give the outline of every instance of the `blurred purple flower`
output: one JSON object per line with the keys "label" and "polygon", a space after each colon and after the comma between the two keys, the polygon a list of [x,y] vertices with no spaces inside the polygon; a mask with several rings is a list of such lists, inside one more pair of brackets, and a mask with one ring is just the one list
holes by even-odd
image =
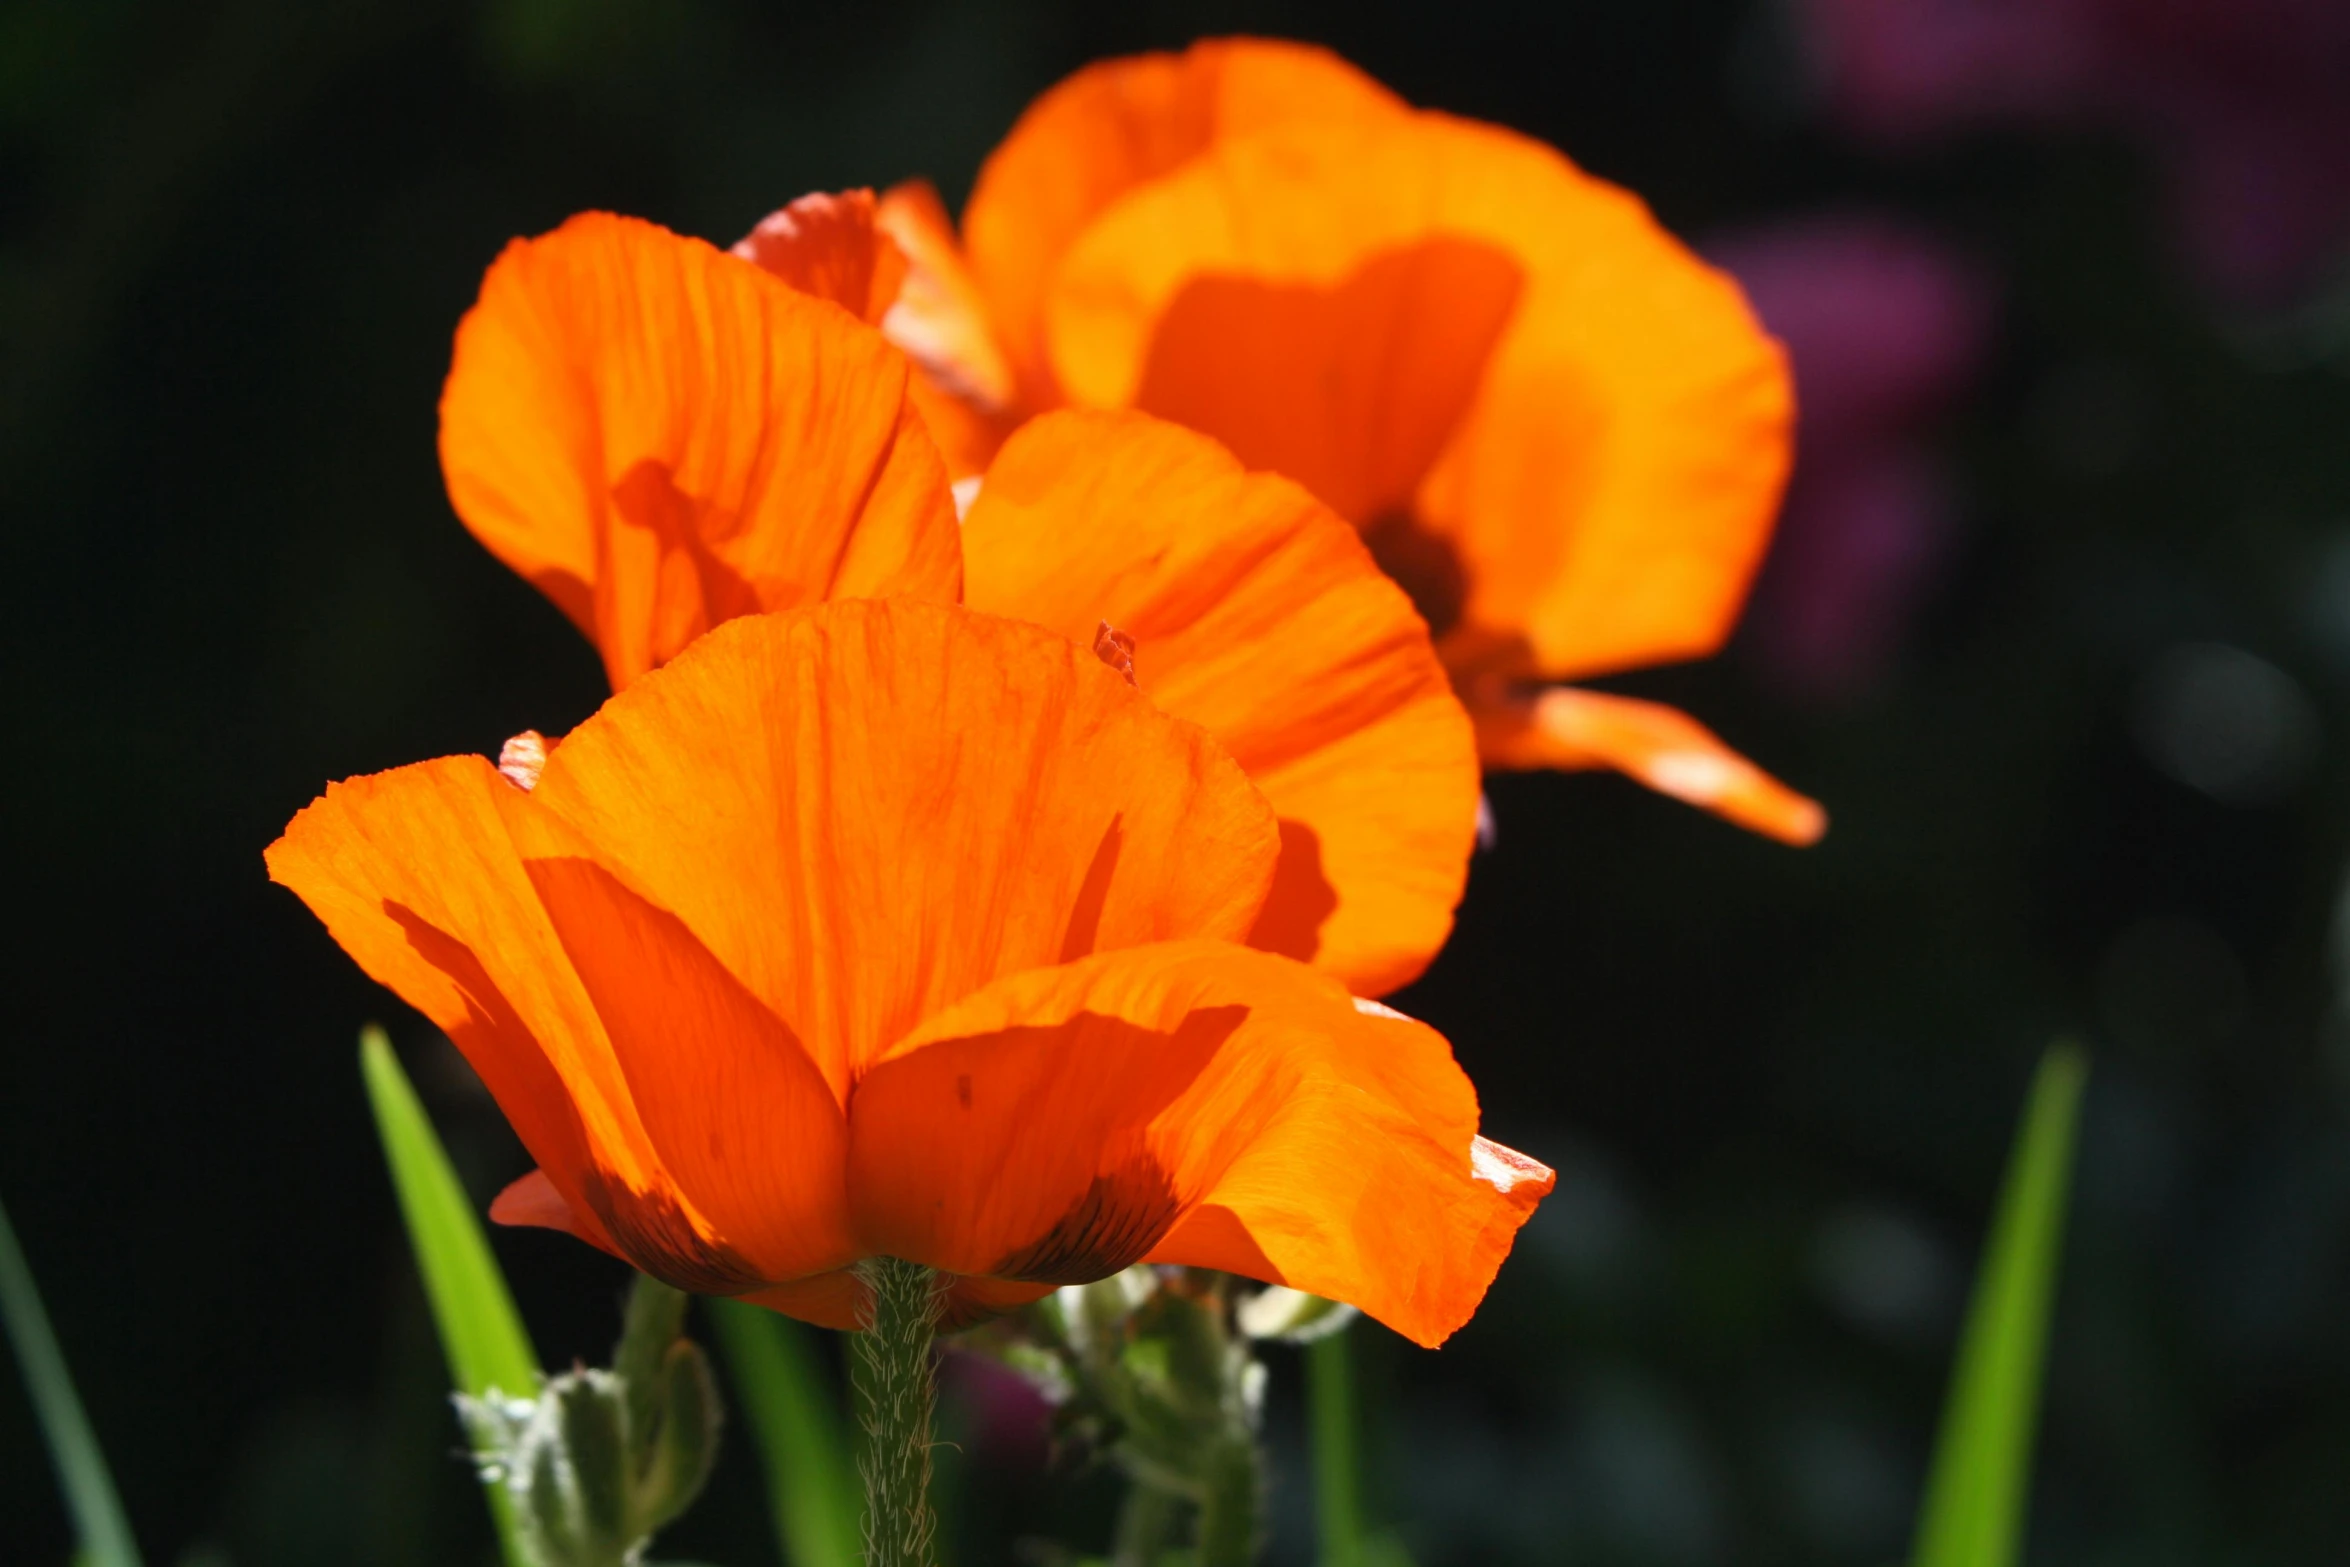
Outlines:
{"label": "blurred purple flower", "polygon": [[1812,58],[1837,117],[1862,134],[1893,142],[1973,125],[2017,118],[2119,126],[2148,145],[2162,161],[2181,242],[2201,276],[2234,298],[2275,299],[2312,281],[2350,245],[2350,6],[2339,0],[1794,0]]}
{"label": "blurred purple flower", "polygon": [[1975,268],[1940,243],[1892,220],[1846,213],[1735,234],[1710,247],[1714,259],[1739,277],[1763,322],[1787,344],[1794,367],[1800,416],[1796,466],[1780,528],[1747,620],[1747,641],[1768,676],[1796,695],[1816,701],[1845,701],[1867,690],[1889,665],[1945,554],[1955,515],[1946,467],[1927,439],[1929,428],[1979,364],[1994,312],[1991,286]]}
{"label": "blurred purple flower", "polygon": [[961,1406],[969,1422],[968,1439],[971,1448],[996,1466],[1016,1470],[1038,1470],[1044,1466],[1050,1448],[1052,1407],[1042,1393],[1016,1370],[982,1352],[950,1352],[941,1359],[941,1392]]}
{"label": "blurred purple flower", "polygon": [[1832,108],[1850,127],[1883,140],[1905,140],[1963,124],[2014,114],[2043,115],[2061,110],[2095,74],[2094,45],[2081,17],[2096,0],[1795,0],[1812,66],[1826,87]]}

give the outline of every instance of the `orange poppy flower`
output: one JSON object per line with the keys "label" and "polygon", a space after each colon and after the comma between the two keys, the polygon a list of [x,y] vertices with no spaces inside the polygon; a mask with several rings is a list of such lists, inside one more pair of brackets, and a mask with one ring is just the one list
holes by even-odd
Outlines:
{"label": "orange poppy flower", "polygon": [[1168,712],[1206,726],[1272,801],[1281,821],[1281,870],[1250,941],[1327,969],[1360,994],[1384,994],[1416,977],[1447,937],[1472,847],[1478,783],[1476,740],[1419,616],[1346,524],[1286,479],[1248,473],[1212,440],[1144,415],[1067,411],[1033,421],[1002,447],[963,523],[920,409],[941,395],[869,323],[919,307],[923,274],[880,231],[869,194],[795,202],[745,240],[736,258],[644,223],[592,214],[506,251],[461,327],[442,407],[441,455],[457,511],[490,548],[545,591],[598,643],[615,688],[624,688],[729,617],[835,599],[899,594],[948,601],[1040,623],[1089,648],[1104,624],[1133,643],[1132,678]]}
{"label": "orange poppy flower", "polygon": [[1766,545],[1791,456],[1792,394],[1783,351],[1760,329],[1733,281],[1696,260],[1629,193],[1586,175],[1550,148],[1495,126],[1415,110],[1324,50],[1250,39],[1097,63],[1041,96],[983,167],[957,239],[926,187],[890,192],[874,212],[909,266],[899,296],[875,317],[924,369],[926,408],[958,473],[979,472],[1000,432],[1057,405],[1145,409],[1218,437],[1248,466],[1287,473],[1356,525],[1426,617],[1494,768],[1610,766],[1790,843],[1817,839],[1825,816],[1686,716],[1557,682],[1716,652],[1729,633]]}
{"label": "orange poppy flower", "polygon": [[744,1297],[812,1322],[853,1325],[862,1257],[897,1256],[953,1275],[947,1319],[956,1325],[1144,1260],[1211,1266],[1349,1301],[1422,1344],[1436,1344],[1469,1317],[1552,1172],[1477,1135],[1475,1097],[1441,1038],[1302,964],[1241,946],[1275,879],[1280,834],[1272,809],[1223,750],[1064,637],[1012,620],[901,598],[734,619],[609,701],[554,749],[528,790],[473,755],[448,758],[331,786],[268,851],[268,865],[364,967],[448,1032],[480,1073],[539,1165],[492,1209],[499,1219],[564,1228],[683,1289]]}

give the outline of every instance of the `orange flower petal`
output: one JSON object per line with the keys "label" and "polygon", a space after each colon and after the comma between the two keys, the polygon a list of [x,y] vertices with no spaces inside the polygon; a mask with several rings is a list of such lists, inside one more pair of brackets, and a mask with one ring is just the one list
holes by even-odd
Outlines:
{"label": "orange flower petal", "polygon": [[867,1309],[865,1290],[850,1271],[842,1269],[752,1291],[739,1297],[749,1302],[817,1326],[849,1331],[860,1327],[860,1313]]}
{"label": "orange flower petal", "polygon": [[[755,1291],[742,1297],[752,1303],[818,1326],[847,1331],[864,1327],[869,1306],[865,1289],[852,1272],[842,1270]],[[1051,1286],[955,1275],[943,1281],[943,1296],[937,1330],[952,1333],[1025,1305],[1051,1292]]]}
{"label": "orange flower petal", "polygon": [[480,757],[454,757],[336,784],[298,815],[264,855],[272,879],[297,893],[366,972],[408,1001],[450,1037],[485,1083],[530,1152],[576,1209],[596,1142],[613,1162],[643,1146],[617,1070],[601,1052],[601,1027],[522,869],[505,816],[523,796]]}
{"label": "orange flower petal", "polygon": [[922,1024],[861,1082],[851,1106],[851,1187],[860,1237],[868,1248],[963,1272],[1041,1285],[1092,1280],[1144,1258],[1221,1267],[1349,1301],[1420,1343],[1438,1343],[1474,1311],[1518,1227],[1550,1184],[1550,1173],[1525,1160],[1500,1181],[1479,1163],[1474,1095],[1439,1035],[1351,997],[1334,981],[1290,960],[1208,941],[1127,951],[1010,977]]}
{"label": "orange flower petal", "polygon": [[963,217],[972,267],[993,309],[999,341],[1008,349],[1033,405],[1056,402],[1043,350],[1045,300],[1060,258],[1098,215],[1135,187],[1178,168],[1222,138],[1289,121],[1340,122],[1401,112],[1404,106],[1381,86],[1324,49],[1288,43],[1241,39],[1197,42],[1181,54],[1155,53],[1097,62],[1061,82],[1032,103],[983,167]]}
{"label": "orange flower petal", "polygon": [[1212,440],[1141,416],[1064,412],[1036,419],[1012,439],[989,473],[964,525],[967,605],[1037,622],[1089,646],[1103,620],[1134,640],[1138,684],[1163,710],[1205,726],[1250,775],[1282,820],[1283,864],[1251,942],[1322,966],[1360,993],[1382,994],[1414,979],[1446,939],[1465,879],[1479,791],[1475,740],[1418,616],[1345,524],[1285,479],[1247,473]]}
{"label": "orange flower petal", "polygon": [[[577,1223],[657,1275],[693,1288],[738,1287],[845,1261],[839,1176],[841,1135],[837,1102],[811,1067],[769,1061],[719,1076],[741,1094],[719,1122],[681,1097],[712,1070],[688,1061],[676,1085],[647,1070],[647,1055],[774,1045],[773,1034],[751,1029],[713,961],[672,930],[636,923],[602,930],[597,922],[632,917],[551,881],[586,845],[479,757],[454,757],[336,785],[299,815],[266,856],[273,878],[298,893],[361,966],[445,1029],[476,1068]],[[697,1143],[711,1136],[759,1136],[770,1116],[810,1141],[769,1157],[813,1161],[792,1170],[794,1227],[776,1229],[726,1182],[712,1182]],[[633,964],[680,980],[664,1016],[631,989],[649,981]],[[718,1038],[717,1029],[747,1029],[745,1038]],[[694,1037],[684,1045],[664,1032],[681,1029]],[[761,1178],[784,1184],[782,1169]]]}
{"label": "orange flower petal", "polygon": [[1261,796],[1203,732],[1165,716],[1089,653],[1040,628],[905,599],[844,602],[724,625],[566,736],[528,799],[567,819],[625,885],[672,915],[801,1040],[843,1098],[857,1069],[925,1016],[1005,973],[1105,949],[1190,934],[1239,937],[1257,915],[1277,856],[1277,828]]}
{"label": "orange flower petal", "polygon": [[1039,1283],[958,1274],[947,1286],[938,1330],[952,1332],[993,1319],[1050,1294],[1056,1286]]}
{"label": "orange flower petal", "polygon": [[1017,420],[1015,379],[991,333],[985,304],[963,258],[950,220],[931,185],[915,180],[893,188],[878,200],[867,190],[804,195],[765,219],[732,250],[798,291],[841,305],[886,334],[922,371],[908,381],[907,391],[955,478],[980,473]]}
{"label": "orange flower petal", "polygon": [[[1585,175],[1551,149],[1498,128],[1422,113],[1335,125],[1290,124],[1219,142],[1099,215],[1061,259],[1046,308],[1052,369],[1071,400],[1097,406],[1154,405],[1232,441],[1245,460],[1281,461],[1364,524],[1408,498],[1423,583],[1447,588],[1442,605],[1424,598],[1449,663],[1561,676],[1708,653],[1727,635],[1771,528],[1789,457],[1792,399],[1783,353],[1759,328],[1733,282],[1687,253],[1630,194]],[[1379,354],[1394,353],[1393,383],[1379,382]]]}
{"label": "orange flower petal", "polygon": [[[664,1168],[740,1259],[745,1277],[734,1281],[690,1255],[647,1270],[680,1284],[701,1268],[710,1276],[702,1288],[723,1292],[756,1280],[784,1279],[838,1265],[854,1255],[843,1223],[845,1124],[839,1099],[789,1028],[744,989],[674,915],[651,904],[590,858],[570,855],[527,860],[525,866],[567,954],[602,1021],[641,1123]],[[658,1250],[659,1237],[617,1236],[632,1257]]]}
{"label": "orange flower petal", "polygon": [[959,554],[943,465],[907,395],[908,368],[876,332],[706,245],[633,220],[588,213],[542,239],[513,243],[486,276],[480,301],[462,322],[442,407],[441,456],[453,504],[483,544],[549,594],[597,643],[616,689],[665,661],[707,628],[736,615],[840,596],[908,593],[951,600],[958,588]]}
{"label": "orange flower petal", "polygon": [[908,258],[902,248],[875,226],[876,199],[869,189],[854,189],[837,194],[813,193],[798,198],[762,221],[730,251],[800,292],[836,303],[869,325],[878,326],[897,299],[908,274]]}
{"label": "orange flower petal", "polygon": [[573,1208],[543,1169],[536,1168],[506,1186],[491,1203],[488,1216],[499,1225],[550,1229],[571,1235],[618,1256],[618,1250],[589,1210]]}
{"label": "orange flower petal", "polygon": [[1159,321],[1133,405],[1217,435],[1249,464],[1293,477],[1349,519],[1364,525],[1409,509],[1418,486],[1455,432],[1524,288],[1523,268],[1495,246],[1452,236],[1437,236],[1385,251],[1334,285],[1279,283],[1218,275],[1197,277],[1176,293]]}
{"label": "orange flower petal", "polygon": [[[842,1330],[860,1329],[867,1304],[864,1289],[850,1269],[840,1268],[749,1291],[739,1298],[815,1325]],[[503,1225],[547,1228],[565,1232],[627,1261],[589,1213],[571,1209],[544,1173],[536,1169],[506,1187],[489,1208],[492,1220]],[[938,1330],[949,1333],[995,1317],[1049,1294],[1053,1286],[968,1276],[946,1278]]]}
{"label": "orange flower petal", "polygon": [[1488,764],[1498,768],[1616,769],[1660,792],[1714,812],[1734,822],[1795,846],[1814,844],[1827,829],[1826,813],[1818,804],[1767,775],[1686,714],[1658,703],[1556,686],[1528,700],[1481,704],[1474,710],[1480,743]]}
{"label": "orange flower petal", "polygon": [[882,325],[886,336],[913,359],[922,372],[910,383],[910,393],[957,479],[982,472],[1021,415],[1017,378],[996,339],[983,295],[964,258],[952,224],[936,192],[926,181],[911,181],[892,188],[880,200],[874,221],[911,261],[911,268]]}

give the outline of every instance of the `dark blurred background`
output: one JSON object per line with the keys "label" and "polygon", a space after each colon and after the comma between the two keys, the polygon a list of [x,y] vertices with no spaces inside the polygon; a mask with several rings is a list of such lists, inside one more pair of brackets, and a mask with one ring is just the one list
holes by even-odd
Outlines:
{"label": "dark blurred background", "polygon": [[[1092,57],[1239,29],[1326,41],[1417,102],[1518,126],[1645,195],[1671,227],[1741,274],[1796,356],[1807,421],[1788,518],[1741,637],[1721,660],[1604,683],[1682,703],[1834,812],[1824,844],[1791,852],[1605,776],[1504,778],[1453,949],[1400,1004],[1444,1027],[1481,1085],[1491,1132],[1564,1174],[1473,1326],[1433,1356],[1369,1333],[1383,1505],[1423,1563],[1883,1563],[1902,1554],[1967,1282],[2031,1062],[2060,1031],[2096,1050],[2033,1521],[2035,1563],[2321,1563],[2350,1558],[2350,755],[2350,9],[2324,0],[1449,0],[1443,4],[756,6],[744,0],[8,0],[0,9],[0,506],[8,733],[9,1024],[0,1052],[0,1180],[152,1562],[198,1567],[479,1562],[487,1539],[358,1087],[356,1027],[384,1017],[479,1192],[520,1172],[521,1153],[444,1043],[362,976],[261,868],[260,849],[328,779],[573,725],[603,690],[586,643],[464,534],[442,495],[432,441],[452,328],[500,244],[591,206],[637,213],[725,244],[796,193],[930,174],[954,201],[1030,95]],[[1102,1543],[1107,1481],[1055,1472],[980,1399],[952,1477],[953,1559],[1004,1562],[1023,1532]],[[602,1355],[618,1320],[619,1266],[557,1236],[497,1238],[549,1360]],[[0,1561],[61,1563],[70,1543],[27,1406],[0,1378]],[[661,1550],[731,1565],[774,1560],[739,1440],[709,1500]],[[1292,1363],[1277,1362],[1280,1560],[1309,1559]]]}

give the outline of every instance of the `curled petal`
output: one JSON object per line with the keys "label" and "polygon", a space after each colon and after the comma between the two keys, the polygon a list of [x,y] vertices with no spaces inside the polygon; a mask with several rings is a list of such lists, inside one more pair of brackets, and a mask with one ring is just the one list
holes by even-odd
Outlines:
{"label": "curled petal", "polygon": [[1528,699],[1504,699],[1475,708],[1479,739],[1488,765],[1508,769],[1615,769],[1664,794],[1714,812],[1745,827],[1799,847],[1814,843],[1826,832],[1827,815],[1817,803],[1772,778],[1686,714],[1658,703],[1556,686]]}
{"label": "curled petal", "polygon": [[543,1169],[536,1168],[506,1186],[492,1202],[488,1214],[495,1223],[508,1226],[553,1229],[590,1242],[609,1252],[615,1248],[591,1213],[573,1208]]}

